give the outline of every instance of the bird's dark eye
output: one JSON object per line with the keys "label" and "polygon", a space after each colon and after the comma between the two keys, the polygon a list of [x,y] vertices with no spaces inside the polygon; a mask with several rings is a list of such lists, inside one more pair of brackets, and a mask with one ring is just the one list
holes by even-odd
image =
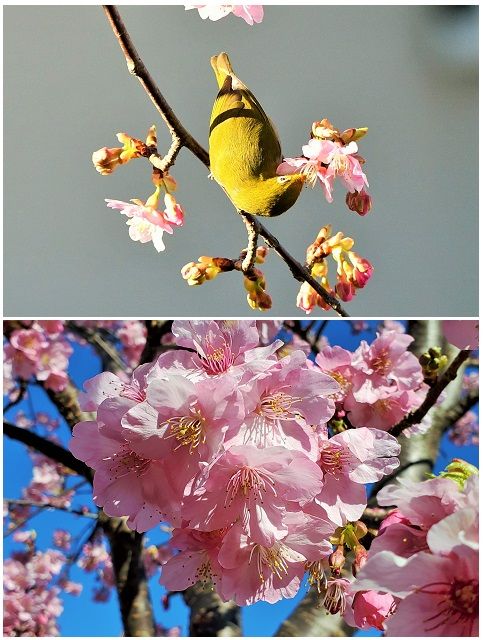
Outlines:
{"label": "bird's dark eye", "polygon": [[289,177],[287,176],[279,176],[277,179],[279,183],[283,183],[288,181],[289,179]]}

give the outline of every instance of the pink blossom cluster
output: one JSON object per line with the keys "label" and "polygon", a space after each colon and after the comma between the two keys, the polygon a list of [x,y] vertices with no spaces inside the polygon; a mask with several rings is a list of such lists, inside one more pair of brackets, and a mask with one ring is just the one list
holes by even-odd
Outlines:
{"label": "pink blossom cluster", "polygon": [[185,5],[185,10],[198,9],[199,14],[202,19],[208,19],[215,21],[220,19],[232,13],[236,16],[242,18],[247,24],[252,25],[255,23],[259,23],[263,20],[264,12],[262,5]]}
{"label": "pink blossom cluster", "polygon": [[479,422],[478,415],[473,411],[468,411],[452,425],[448,433],[449,439],[455,444],[459,446],[470,445],[479,445]]}
{"label": "pink blossom cluster", "polygon": [[383,522],[370,548],[367,561],[350,588],[354,597],[347,620],[362,628],[374,626],[385,631],[387,636],[439,636],[451,637],[478,636],[478,476],[470,475],[463,487],[449,477],[438,477],[422,482],[403,480],[383,488],[378,494],[379,505],[396,507]]}
{"label": "pink blossom cluster", "polygon": [[[146,342],[146,327],[144,322],[139,320],[127,320],[123,321],[113,320],[85,320],[80,321],[76,321],[76,325],[91,329],[104,329],[112,339],[120,341],[120,352],[121,356],[131,368],[137,366],[140,360],[141,355]],[[71,337],[83,345],[86,341],[73,332]]]}
{"label": "pink blossom cluster", "polygon": [[359,155],[356,141],[364,136],[367,132],[367,128],[355,129],[349,129],[341,132],[332,125],[326,118],[321,121],[313,123],[311,137],[307,144],[302,146],[303,156],[294,158],[285,158],[276,170],[278,174],[283,175],[303,172],[307,177],[307,182],[313,186],[318,183],[322,186],[327,202],[332,203],[334,186],[337,178],[341,181],[347,192],[346,203],[349,209],[364,217],[372,208],[372,200],[366,189],[369,185],[365,174],[362,169],[365,159]]}
{"label": "pink blossom cluster", "polygon": [[4,389],[9,393],[15,391],[15,380],[18,379],[27,381],[33,378],[43,383],[46,388],[56,392],[61,391],[66,387],[68,380],[67,370],[69,358],[72,353],[72,348],[66,339],[62,337],[63,321],[28,321],[28,327],[14,330],[10,335],[9,340],[4,342]]}
{"label": "pink blossom cluster", "polygon": [[[378,429],[388,430],[414,409],[421,405],[428,391],[428,386],[423,381],[422,368],[416,356],[407,350],[413,340],[411,336],[389,328],[378,334],[370,346],[364,339],[353,354],[339,346],[327,346],[316,356],[316,363],[322,371],[332,376],[340,385],[336,407],[336,417],[347,421],[354,427],[370,427]],[[422,423],[405,430],[404,433],[407,437],[413,433],[423,433],[431,424],[424,418]]]}
{"label": "pink blossom cluster", "polygon": [[63,608],[59,595],[61,591],[60,587],[53,584],[55,578],[59,573],[66,560],[61,551],[49,550],[44,552],[36,551],[27,537],[24,541],[19,537],[18,542],[25,541],[28,545],[25,551],[16,552],[4,562],[4,636],[10,637],[21,636],[51,636],[60,634],[57,623]]}
{"label": "pink blossom cluster", "polygon": [[[70,446],[72,453],[94,469],[94,500],[110,516],[128,516],[128,526],[143,532],[166,520],[174,527],[170,546],[175,554],[165,561],[160,582],[171,591],[182,590],[200,580],[211,580],[222,597],[243,605],[262,600],[270,602],[295,595],[306,571],[311,580],[321,582],[332,549],[329,539],[337,527],[360,517],[366,505],[365,483],[377,481],[398,467],[399,443],[383,430],[364,426],[331,436],[327,428],[342,392],[337,377],[314,366],[303,351],[293,350],[287,355],[276,353],[284,343],[277,339],[261,347],[256,322],[220,321],[174,321],[172,331],[178,348],[165,352],[155,362],[137,367],[127,383],[111,373],[102,373],[86,382],[81,408],[96,412],[96,419],[76,424]],[[393,354],[394,374],[407,369],[407,380],[412,380],[411,366],[401,364],[402,355]],[[378,371],[371,374],[376,385]]]}
{"label": "pink blossom cluster", "polygon": [[33,417],[29,417],[22,409],[15,414],[15,422],[16,426],[27,429],[31,429],[35,426],[43,428],[46,433],[51,433],[57,430],[60,424],[60,420],[51,416],[47,413],[43,411],[36,411]]}
{"label": "pink blossom cluster", "polygon": [[[103,540],[100,536],[96,536],[94,540],[85,544],[82,549],[82,553],[76,565],[88,573],[95,575],[96,581],[92,597],[94,602],[106,602],[110,597],[112,589],[115,585],[115,579],[111,556]],[[163,544],[146,546],[143,550],[143,561],[147,577],[150,578],[158,572],[162,564],[170,558],[172,554],[168,548]]]}
{"label": "pink blossom cluster", "polygon": [[[22,499],[36,503],[42,503],[62,507],[66,507],[70,505],[75,491],[66,487],[65,467],[47,457],[35,452],[31,452],[30,456],[32,460],[32,478],[29,484],[22,489]],[[16,527],[28,519],[32,509],[29,505],[10,503],[7,506],[5,515],[10,518],[9,528]]]}

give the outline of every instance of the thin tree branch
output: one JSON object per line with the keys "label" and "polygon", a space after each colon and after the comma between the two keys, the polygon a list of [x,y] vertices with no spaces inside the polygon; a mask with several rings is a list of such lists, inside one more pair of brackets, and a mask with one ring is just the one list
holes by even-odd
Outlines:
{"label": "thin tree branch", "polygon": [[240,212],[246,227],[248,235],[248,243],[245,257],[243,260],[241,267],[242,272],[245,273],[249,272],[253,267],[255,263],[258,237],[257,231],[252,221],[242,212]]}
{"label": "thin tree branch", "polygon": [[209,167],[209,159],[208,154],[183,126],[162,94],[145,66],[132,41],[121,17],[116,7],[112,5],[103,5],[104,10],[126,60],[129,73],[137,77],[149,97],[160,114],[173,138],[177,137],[182,145],[189,149],[199,160]]}
{"label": "thin tree branch", "polygon": [[4,502],[8,504],[8,505],[12,504],[22,506],[26,506],[35,507],[41,509],[53,509],[66,512],[78,516],[82,516],[91,519],[98,520],[98,513],[86,512],[82,510],[54,504],[50,503],[45,503],[37,501],[28,500],[24,499],[16,499],[4,498]]}
{"label": "thin tree branch", "polygon": [[469,411],[479,402],[479,390],[471,391],[461,399],[460,399],[452,406],[447,409],[445,413],[445,421],[444,432],[448,431],[451,427]]}
{"label": "thin tree branch", "polygon": [[[163,119],[172,137],[172,147],[162,162],[169,157],[176,156],[182,146],[188,148],[208,169],[210,165],[208,152],[193,138],[181,123],[160,91],[138,53],[131,39],[117,8],[112,5],[102,5],[125,58],[129,72],[138,79]],[[295,279],[299,281],[306,281],[322,298],[329,305],[342,317],[349,317],[338,301],[323,288],[304,266],[292,257],[279,242],[261,223],[248,213],[242,212],[245,217],[252,222],[255,230],[265,241],[282,259],[286,263]]]}
{"label": "thin tree branch", "polygon": [[442,393],[449,384],[451,382],[456,379],[459,369],[471,353],[471,350],[461,350],[451,363],[446,370],[438,379],[434,385],[430,388],[422,404],[414,411],[410,413],[398,423],[389,430],[390,435],[397,437],[408,427],[414,425],[419,424],[431,408],[435,405]]}
{"label": "thin tree branch", "polygon": [[92,470],[86,465],[71,454],[68,450],[61,446],[24,428],[21,428],[8,422],[4,422],[3,427],[4,435],[14,440],[21,442],[61,464],[67,468],[91,482],[93,477]]}
{"label": "thin tree branch", "polygon": [[116,370],[123,370],[126,368],[126,364],[120,356],[116,348],[106,340],[104,340],[97,330],[79,325],[74,321],[67,321],[66,324],[69,330],[78,335],[92,345],[101,359],[103,366],[103,370],[107,370],[111,371]]}

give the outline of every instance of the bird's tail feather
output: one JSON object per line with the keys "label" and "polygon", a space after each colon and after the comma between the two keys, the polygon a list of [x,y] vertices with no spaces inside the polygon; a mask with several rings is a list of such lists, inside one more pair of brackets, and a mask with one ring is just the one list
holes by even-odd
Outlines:
{"label": "bird's tail feather", "polygon": [[232,67],[228,55],[224,51],[219,54],[211,57],[211,64],[214,71],[219,88],[222,87],[227,76],[236,77]]}

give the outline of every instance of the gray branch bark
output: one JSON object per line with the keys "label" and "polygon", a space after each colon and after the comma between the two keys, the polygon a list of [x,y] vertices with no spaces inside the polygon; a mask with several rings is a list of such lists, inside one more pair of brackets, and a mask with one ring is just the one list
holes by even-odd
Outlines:
{"label": "gray branch bark", "polygon": [[183,597],[190,610],[190,636],[195,637],[238,637],[242,636],[241,625],[241,610],[233,601],[224,602],[212,587],[199,582],[183,592]]}

